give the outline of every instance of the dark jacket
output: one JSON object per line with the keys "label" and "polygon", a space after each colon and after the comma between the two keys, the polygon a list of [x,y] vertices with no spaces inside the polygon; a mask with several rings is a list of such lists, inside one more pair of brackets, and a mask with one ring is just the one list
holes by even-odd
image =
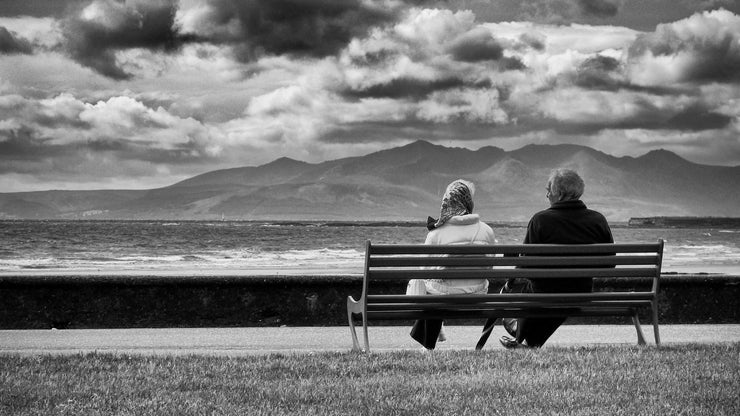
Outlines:
{"label": "dark jacket", "polygon": [[[578,244],[613,243],[613,237],[609,226],[604,216],[598,212],[588,209],[581,200],[554,202],[551,207],[535,214],[529,222],[524,242],[526,244]],[[532,279],[535,292],[561,292],[578,291],[582,292],[591,291],[592,279]]]}
{"label": "dark jacket", "polygon": [[598,212],[588,209],[582,200],[555,202],[551,207],[535,214],[531,219],[527,228],[527,233],[524,240],[524,244],[579,244],[614,243],[610,228],[604,216]]}

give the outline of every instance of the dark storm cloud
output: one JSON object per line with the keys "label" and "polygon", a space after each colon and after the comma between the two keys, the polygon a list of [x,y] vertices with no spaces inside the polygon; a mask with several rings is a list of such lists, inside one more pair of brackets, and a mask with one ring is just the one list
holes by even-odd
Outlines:
{"label": "dark storm cloud", "polygon": [[99,170],[100,174],[109,178],[121,175],[126,176],[136,172],[156,175],[151,167],[163,162],[171,166],[185,166],[190,163],[201,163],[210,159],[194,150],[194,146],[184,144],[171,149],[165,149],[125,140],[110,140],[100,139],[82,143],[53,144],[50,139],[38,138],[30,129],[22,128],[12,132],[0,131],[0,174],[38,175],[52,181],[74,175],[90,176],[90,170]]}
{"label": "dark storm cloud", "polygon": [[141,161],[153,163],[182,164],[196,162],[202,162],[213,158],[206,155],[198,145],[192,142],[180,143],[170,148],[163,148],[158,146],[157,143],[145,142],[124,139],[104,138],[98,138],[93,140],[89,140],[85,143],[79,143],[74,145],[78,151],[85,150],[97,153],[105,153],[110,154],[118,160],[125,161]]}
{"label": "dark storm cloud", "polygon": [[656,130],[699,131],[725,128],[732,120],[732,118],[716,112],[700,103],[695,103],[673,114],[667,112],[663,109],[655,107],[652,103],[643,102],[641,112],[633,118],[612,123],[606,123],[602,126],[593,126],[602,129],[606,128],[619,129],[639,129]]}
{"label": "dark storm cloud", "polygon": [[601,0],[578,0],[578,4],[582,12],[586,16],[590,16],[602,18],[611,17],[615,16],[619,11],[619,6],[615,1]]}
{"label": "dark storm cloud", "polygon": [[486,30],[474,31],[462,36],[454,41],[449,45],[448,50],[456,60],[466,62],[476,62],[490,60],[500,60],[503,56],[503,46]]}
{"label": "dark storm cloud", "polygon": [[658,107],[646,100],[631,103],[640,109],[632,116],[626,119],[610,121],[606,120],[590,123],[565,121],[546,118],[527,120],[526,124],[534,130],[546,130],[551,129],[561,134],[593,135],[604,130],[626,130],[635,129],[685,131],[694,132],[721,129],[725,128],[732,122],[733,118],[715,111],[701,102],[697,102],[675,112],[668,112],[664,109]]}
{"label": "dark storm cloud", "polygon": [[370,52],[366,51],[360,55],[354,53],[350,58],[353,64],[365,66],[365,65],[370,66],[377,65],[382,63],[387,62],[393,58],[400,55],[400,51],[390,50],[382,50],[374,51]]}
{"label": "dark storm cloud", "polygon": [[176,6],[175,1],[158,1],[149,3],[137,3],[130,5],[123,5],[115,3],[100,3],[103,15],[89,20],[82,17],[78,14],[65,20],[62,27],[66,42],[65,46],[71,57],[81,64],[91,68],[105,76],[115,79],[127,79],[131,76],[118,66],[115,57],[116,51],[132,48],[144,48],[156,50],[169,51],[175,50],[183,39],[178,34],[174,25]]}
{"label": "dark storm cloud", "polygon": [[726,127],[733,121],[733,117],[713,111],[700,104],[695,104],[685,109],[669,119],[666,123],[666,125],[677,130],[701,131],[706,130],[721,129]]}
{"label": "dark storm cloud", "polygon": [[240,33],[223,33],[199,34],[203,40],[219,43],[225,42],[234,44],[237,55],[243,61],[252,60],[262,54],[293,54],[302,56],[321,57],[335,54],[341,49],[354,37],[365,35],[370,27],[381,25],[395,20],[394,14],[390,11],[372,8],[356,0],[210,0],[212,12],[208,18],[211,25],[218,27],[236,22],[240,29]]}
{"label": "dark storm cloud", "polygon": [[22,127],[22,128],[11,130],[0,130],[0,173],[14,172],[21,173],[26,173],[34,169],[29,163],[41,159],[46,159],[61,156],[67,156],[75,153],[73,150],[62,145],[50,144],[48,139],[39,138],[31,128]]}
{"label": "dark storm cloud", "polygon": [[523,70],[527,68],[525,64],[517,57],[503,57],[498,61],[500,70]]}
{"label": "dark storm cloud", "polygon": [[34,17],[61,17],[68,13],[70,9],[89,2],[91,0],[0,0],[0,16],[7,17],[29,16]]}
{"label": "dark storm cloud", "polygon": [[525,33],[520,36],[519,39],[523,44],[528,46],[538,51],[544,51],[545,47],[544,39],[540,35],[529,34]]}
{"label": "dark storm cloud", "polygon": [[[509,7],[504,13],[511,15],[507,20],[527,20],[540,23],[557,24],[566,25],[572,23],[586,23],[603,19],[618,17],[623,0],[507,0],[503,2]],[[489,16],[494,20],[496,20],[496,16]]]}
{"label": "dark storm cloud", "polygon": [[[127,3],[98,2],[104,15],[89,20],[82,17],[78,11],[63,21],[63,30],[67,51],[77,62],[113,79],[127,79],[131,77],[116,61],[115,52],[131,48],[143,48],[162,51],[173,51],[186,42],[205,42],[232,47],[236,57],[243,62],[252,61],[265,54],[292,54],[298,56],[320,57],[333,55],[343,48],[353,37],[365,35],[369,28],[395,21],[396,15],[388,10],[370,7],[357,0],[209,0],[210,9],[193,33],[184,34],[174,22],[178,5],[175,0],[166,1]],[[239,30],[224,29],[234,27]]]}
{"label": "dark storm cloud", "polygon": [[130,151],[133,147],[128,140],[96,139],[94,140],[88,140],[85,146],[86,147],[96,152],[119,152]]}
{"label": "dark storm cloud", "polygon": [[376,84],[360,90],[348,90],[343,92],[344,96],[350,98],[386,98],[401,99],[405,98],[418,100],[426,97],[435,91],[439,91],[465,87],[479,89],[486,89],[491,87],[490,81],[468,82],[458,78],[448,78],[430,81],[411,78],[398,78],[384,84]]}
{"label": "dark storm cloud", "polygon": [[[207,160],[212,158],[204,153],[198,144],[190,142],[178,144],[171,148],[163,148],[154,143],[149,143],[124,139],[99,138],[82,142],[59,144],[54,143],[50,138],[39,137],[30,126],[10,131],[0,131],[0,173],[34,173],[37,169],[36,163],[51,160],[63,161],[84,158],[84,155],[99,154],[110,154],[115,160],[124,161],[141,161],[155,163],[182,164]],[[70,166],[64,170],[72,171],[74,167]]]}
{"label": "dark storm cloud", "polygon": [[28,41],[22,38],[16,36],[4,27],[0,26],[0,54],[31,54],[33,50],[32,44]]}
{"label": "dark storm cloud", "polygon": [[575,85],[588,89],[594,89],[615,90],[624,86],[623,82],[615,77],[619,75],[617,72],[620,68],[621,64],[618,60],[613,58],[599,55],[588,59],[581,64],[577,70],[573,81]]}
{"label": "dark storm cloud", "polygon": [[611,72],[616,70],[620,68],[620,63],[617,59],[601,55],[596,56],[588,59],[581,65],[580,70],[583,71],[606,72]]}

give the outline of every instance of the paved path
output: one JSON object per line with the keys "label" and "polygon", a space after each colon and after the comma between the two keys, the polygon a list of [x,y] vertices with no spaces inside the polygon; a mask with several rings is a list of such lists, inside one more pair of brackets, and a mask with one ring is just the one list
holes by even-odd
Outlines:
{"label": "paved path", "polygon": [[[0,330],[0,354],[14,353],[25,354],[73,354],[91,352],[150,354],[189,354],[238,355],[280,353],[344,352],[351,350],[351,340],[348,327],[269,327],[265,328],[175,328],[153,329],[89,329],[67,330]],[[546,346],[569,346],[603,344],[636,345],[636,335],[634,327],[627,325],[565,325],[559,329]],[[740,325],[661,325],[661,339],[664,345],[688,343],[719,343],[740,342]],[[370,327],[370,346],[373,351],[416,350],[421,349],[408,335],[409,327]],[[438,350],[473,349],[481,328],[473,326],[446,326],[448,341],[438,344]],[[496,338],[505,333],[502,328],[496,328],[485,349],[502,349]],[[643,329],[649,344],[653,343],[652,327],[645,325]]]}

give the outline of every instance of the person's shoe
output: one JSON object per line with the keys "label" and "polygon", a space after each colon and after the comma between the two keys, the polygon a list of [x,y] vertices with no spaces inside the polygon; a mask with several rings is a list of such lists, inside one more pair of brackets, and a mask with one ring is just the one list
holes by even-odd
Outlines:
{"label": "person's shoe", "polygon": [[439,333],[437,342],[443,342],[447,341],[447,338],[443,329]]}
{"label": "person's shoe", "polygon": [[520,343],[514,338],[507,336],[502,336],[499,340],[502,346],[508,349],[524,348],[526,346]]}

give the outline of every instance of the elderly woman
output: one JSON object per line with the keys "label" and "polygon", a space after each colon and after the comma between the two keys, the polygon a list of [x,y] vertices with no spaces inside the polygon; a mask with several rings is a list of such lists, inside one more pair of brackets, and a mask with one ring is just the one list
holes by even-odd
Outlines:
{"label": "elderly woman", "polygon": [[[428,224],[429,232],[426,238],[425,245],[470,244],[495,244],[494,231],[486,224],[481,221],[479,216],[473,213],[473,197],[475,189],[472,183],[464,180],[458,179],[448,185],[442,200],[440,215],[438,220],[431,219]],[[432,279],[425,280],[426,292],[434,295],[488,293],[488,281],[484,279],[443,280]],[[411,331],[411,337],[423,345],[426,349],[431,350],[435,348],[443,324],[443,320],[417,320]]]}

